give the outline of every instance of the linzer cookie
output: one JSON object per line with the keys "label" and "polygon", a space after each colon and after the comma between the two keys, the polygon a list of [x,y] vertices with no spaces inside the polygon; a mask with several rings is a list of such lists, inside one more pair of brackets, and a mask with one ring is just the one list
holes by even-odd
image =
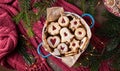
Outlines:
{"label": "linzer cookie", "polygon": [[57,46],[60,42],[60,38],[57,36],[50,36],[47,38],[47,42],[50,47],[54,48],[58,47]]}
{"label": "linzer cookie", "polygon": [[64,26],[62,27],[68,26],[69,22],[69,21],[68,17],[64,16],[62,16],[58,19],[58,23],[62,26]]}
{"label": "linzer cookie", "polygon": [[71,41],[74,37],[74,36],[67,27],[65,27],[61,29],[60,32],[61,42],[71,42]]}
{"label": "linzer cookie", "polygon": [[86,33],[85,29],[80,27],[81,28],[77,28],[75,31],[75,35],[76,39],[80,40],[84,38],[82,37],[85,37]]}
{"label": "linzer cookie", "polygon": [[[43,28],[42,35],[43,44],[45,49],[54,56],[58,58],[61,58],[63,62],[69,66],[71,66],[76,62],[80,55],[84,52],[87,47],[88,44],[91,37],[91,32],[89,27],[85,21],[78,15],[74,13],[66,12],[61,11],[61,12],[62,13],[58,12],[57,17],[54,14],[54,11],[50,11],[48,12],[53,12],[53,13],[49,13],[49,16],[46,17],[48,17],[52,14],[49,21],[49,18],[47,18],[46,22]],[[60,11],[59,9],[64,10],[61,7],[58,9],[56,7],[54,8],[58,10],[59,11]],[[53,17],[54,17],[54,20],[50,19]],[[55,11],[55,13],[56,15],[57,11]],[[52,10],[54,9],[50,9],[48,10]]]}
{"label": "linzer cookie", "polygon": [[61,28],[58,23],[54,22],[51,22],[48,26],[48,33],[52,35],[57,35],[59,32]]}
{"label": "linzer cookie", "polygon": [[109,11],[115,15],[120,17],[120,0],[103,0],[104,2],[104,4],[108,10]]}
{"label": "linzer cookie", "polygon": [[69,28],[73,31],[77,29],[77,28],[81,26],[81,24],[80,19],[73,18],[73,19],[74,20],[70,21],[70,25]]}
{"label": "linzer cookie", "polygon": [[68,47],[65,43],[61,43],[57,46],[59,47],[57,47],[61,54],[63,54],[67,52],[68,51]]}

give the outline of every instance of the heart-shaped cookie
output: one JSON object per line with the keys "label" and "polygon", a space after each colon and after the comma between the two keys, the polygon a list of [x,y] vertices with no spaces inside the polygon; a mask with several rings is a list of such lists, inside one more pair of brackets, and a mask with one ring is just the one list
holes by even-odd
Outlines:
{"label": "heart-shaped cookie", "polygon": [[51,46],[49,47],[56,48],[57,46],[60,42],[60,38],[57,36],[52,36],[54,37],[51,36],[47,38],[47,43]]}

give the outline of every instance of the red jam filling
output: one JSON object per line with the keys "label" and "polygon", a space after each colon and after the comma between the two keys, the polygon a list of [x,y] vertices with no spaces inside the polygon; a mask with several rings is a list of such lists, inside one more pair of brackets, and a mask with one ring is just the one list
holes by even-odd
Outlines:
{"label": "red jam filling", "polygon": [[77,44],[73,43],[72,46],[75,46]]}
{"label": "red jam filling", "polygon": [[74,25],[77,25],[77,21],[76,22],[75,20]]}
{"label": "red jam filling", "polygon": [[50,39],[51,43],[54,45],[56,41],[55,37],[54,39]]}
{"label": "red jam filling", "polygon": [[81,32],[77,32],[81,35],[83,33]]}
{"label": "red jam filling", "polygon": [[62,20],[62,23],[65,23],[64,17]]}
{"label": "red jam filling", "polygon": [[64,36],[67,36],[67,33],[65,31]]}
{"label": "red jam filling", "polygon": [[62,47],[61,45],[61,50],[64,50],[65,47]]}
{"label": "red jam filling", "polygon": [[57,27],[53,26],[53,30],[56,30],[56,28]]}

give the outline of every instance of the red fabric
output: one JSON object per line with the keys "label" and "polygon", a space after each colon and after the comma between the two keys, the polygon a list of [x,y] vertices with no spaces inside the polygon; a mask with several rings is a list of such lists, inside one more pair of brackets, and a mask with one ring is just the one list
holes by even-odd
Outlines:
{"label": "red fabric", "polygon": [[[15,24],[12,20],[12,17],[16,15],[18,13],[17,11],[19,10],[18,5],[18,1],[16,0],[1,0],[0,3],[0,64],[5,66],[9,68],[17,69],[19,71],[28,71],[35,70],[34,66],[28,66],[26,65],[24,59],[23,61],[23,57],[14,50],[16,46],[17,42],[17,34],[15,26]],[[35,48],[33,50],[29,50],[30,53],[34,55],[37,60],[36,64],[35,62],[37,69],[37,71],[53,71],[48,66],[45,59],[42,58],[37,54],[36,49],[39,43],[42,42],[41,35],[42,37],[42,30],[44,23],[44,18],[42,18],[37,22],[35,23],[33,27],[33,32],[34,30],[35,35],[34,37],[28,38],[26,31],[22,24],[24,23],[20,22],[18,26],[17,26],[22,34],[26,37]],[[77,68],[71,68],[66,65],[65,64],[61,62],[61,60],[56,58],[52,56],[48,57],[55,62],[54,63],[60,67],[64,71],[90,71],[90,69],[88,68],[79,67]],[[67,11],[68,11],[76,13],[80,15],[82,15],[82,11],[80,10],[76,7],[75,6],[68,3],[63,0],[57,0],[57,2],[52,6],[60,6],[64,8],[66,12]],[[91,41],[92,45],[96,47],[96,48],[101,50],[105,45],[100,42],[105,42],[95,35],[94,34],[94,30],[100,26],[96,21],[95,26],[92,30],[92,34],[93,33]],[[106,60],[105,62],[103,61],[99,70],[100,71],[109,71],[109,65],[108,67]],[[42,51],[45,54],[49,54],[43,48]],[[89,25],[90,20],[89,18],[85,18]],[[12,3],[10,5],[6,4],[8,3]]]}
{"label": "red fabric", "polygon": [[[9,15],[5,8],[2,8],[3,6],[6,7],[6,5],[0,4],[0,61],[1,65],[2,65],[6,64],[3,62],[7,61],[3,59],[11,52],[15,49],[17,42],[18,37],[17,34],[15,26],[13,21],[12,20],[11,16]],[[11,10],[13,9],[11,8],[10,8]]]}
{"label": "red fabric", "polygon": [[13,1],[14,0],[0,0],[0,3],[9,3]]}

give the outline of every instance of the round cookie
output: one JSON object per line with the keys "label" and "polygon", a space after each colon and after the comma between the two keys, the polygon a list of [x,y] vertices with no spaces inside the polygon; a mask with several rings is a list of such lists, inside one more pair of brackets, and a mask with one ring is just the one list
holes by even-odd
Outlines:
{"label": "round cookie", "polygon": [[48,33],[52,35],[56,35],[60,33],[59,32],[61,28],[57,22],[51,22],[49,26],[48,24]]}
{"label": "round cookie", "polygon": [[112,7],[115,6],[115,0],[107,0],[107,4]]}
{"label": "round cookie", "polygon": [[83,28],[79,28],[75,30],[75,37],[79,40],[81,40],[84,36],[85,38],[86,32],[84,28]]}
{"label": "round cookie", "polygon": [[61,24],[59,25],[63,27],[68,26],[69,22],[69,20],[67,16],[62,16],[58,19],[58,23]]}
{"label": "round cookie", "polygon": [[120,0],[116,0],[116,4],[119,9],[120,9]]}
{"label": "round cookie", "polygon": [[59,47],[57,47],[61,54],[63,54],[67,52],[68,51],[68,47],[65,43],[61,43],[57,46]]}

